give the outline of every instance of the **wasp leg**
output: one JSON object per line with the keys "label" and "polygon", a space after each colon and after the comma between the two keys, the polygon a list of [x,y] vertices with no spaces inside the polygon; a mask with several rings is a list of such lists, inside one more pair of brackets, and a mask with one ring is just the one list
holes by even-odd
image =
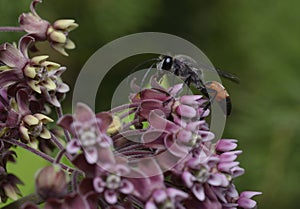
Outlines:
{"label": "wasp leg", "polygon": [[228,117],[231,113],[232,107],[232,105],[231,100],[229,96],[227,97],[226,98],[226,113]]}
{"label": "wasp leg", "polygon": [[203,115],[208,108],[212,106],[211,105],[215,99],[217,95],[218,92],[216,90],[212,89],[203,88],[201,91],[209,100],[207,104],[203,107],[203,112],[201,116],[200,115],[200,120],[204,119],[203,116]]}
{"label": "wasp leg", "polygon": [[232,108],[231,101],[231,100],[229,96],[227,96],[221,99],[217,97],[219,93],[218,91],[214,89],[206,88],[207,95],[209,95],[209,101],[203,109],[205,111],[210,107],[212,103],[216,100],[223,111],[225,116],[229,116],[231,113]]}

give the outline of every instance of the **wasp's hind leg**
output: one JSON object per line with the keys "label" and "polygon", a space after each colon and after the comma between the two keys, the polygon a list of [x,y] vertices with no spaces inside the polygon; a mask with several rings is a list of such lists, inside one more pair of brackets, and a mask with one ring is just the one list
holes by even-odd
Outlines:
{"label": "wasp's hind leg", "polygon": [[203,88],[201,89],[200,90],[204,96],[208,98],[208,102],[203,108],[203,112],[201,116],[200,115],[200,120],[203,120],[204,118],[203,116],[206,111],[210,106],[211,108],[211,105],[215,99],[217,95],[218,92],[216,90],[212,89]]}
{"label": "wasp's hind leg", "polygon": [[224,113],[225,116],[229,116],[231,112],[232,109],[231,100],[229,96],[223,95],[221,95],[227,92],[221,91],[223,92],[219,92],[216,90],[211,88],[207,88],[202,90],[203,94],[209,99],[208,103],[204,106],[203,111],[204,111],[203,113],[211,106],[214,101],[217,101],[218,103],[218,104]]}

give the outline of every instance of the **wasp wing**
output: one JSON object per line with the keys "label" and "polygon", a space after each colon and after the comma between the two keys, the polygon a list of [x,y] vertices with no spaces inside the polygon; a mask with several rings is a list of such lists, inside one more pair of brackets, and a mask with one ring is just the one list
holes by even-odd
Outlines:
{"label": "wasp wing", "polygon": [[239,83],[240,81],[240,80],[237,76],[227,72],[220,70],[221,69],[216,69],[217,73],[221,76],[236,83]]}

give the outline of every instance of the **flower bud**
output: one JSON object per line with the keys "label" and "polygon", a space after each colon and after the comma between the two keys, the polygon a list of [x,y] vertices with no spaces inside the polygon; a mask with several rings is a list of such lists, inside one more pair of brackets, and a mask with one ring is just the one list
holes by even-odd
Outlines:
{"label": "flower bud", "polygon": [[61,170],[59,166],[53,165],[41,169],[36,176],[35,180],[37,193],[44,199],[53,198],[60,198],[64,196],[67,192],[67,187],[68,177],[63,170]]}

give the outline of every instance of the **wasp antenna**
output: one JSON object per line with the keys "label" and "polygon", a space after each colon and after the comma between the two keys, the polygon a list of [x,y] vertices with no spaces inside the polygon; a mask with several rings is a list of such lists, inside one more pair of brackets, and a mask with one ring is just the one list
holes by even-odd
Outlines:
{"label": "wasp antenna", "polygon": [[[130,79],[131,81],[132,76],[131,74],[136,71],[136,70],[140,68],[144,65],[150,62],[156,61],[154,64],[157,64],[155,63],[161,60],[158,58],[152,58],[147,60],[146,60],[143,62],[134,67],[130,72],[127,83],[130,83]],[[152,67],[153,65],[153,64],[151,65]]]}
{"label": "wasp antenna", "polygon": [[156,63],[153,63],[147,70],[144,76],[143,77],[142,82],[141,80],[140,88],[142,89],[143,86],[146,78],[148,75],[150,71]]}

